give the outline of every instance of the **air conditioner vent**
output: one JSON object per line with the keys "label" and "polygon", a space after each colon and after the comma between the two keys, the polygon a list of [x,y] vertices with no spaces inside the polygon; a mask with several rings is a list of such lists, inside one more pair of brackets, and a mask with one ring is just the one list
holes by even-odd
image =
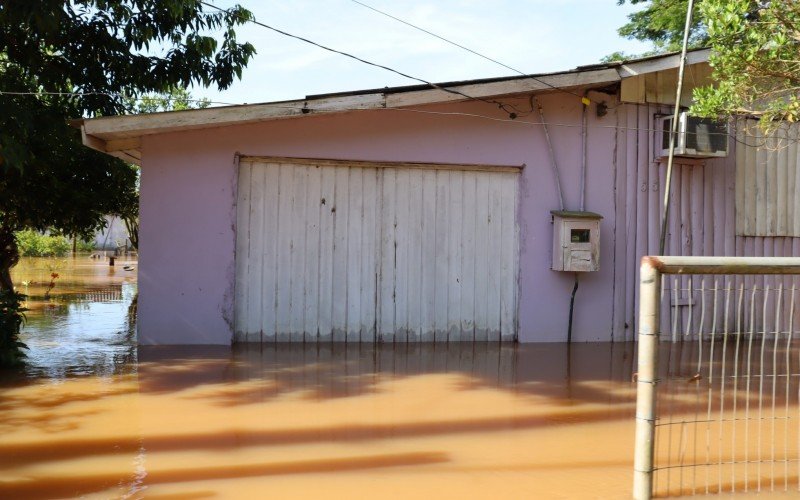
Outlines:
{"label": "air conditioner vent", "polygon": [[[680,157],[702,158],[711,157],[724,157],[728,155],[729,130],[727,123],[705,118],[689,116],[686,111],[679,114],[678,133],[676,139],[674,155]],[[661,137],[660,144],[661,156],[666,157],[669,153],[669,139],[673,116],[661,117]]]}

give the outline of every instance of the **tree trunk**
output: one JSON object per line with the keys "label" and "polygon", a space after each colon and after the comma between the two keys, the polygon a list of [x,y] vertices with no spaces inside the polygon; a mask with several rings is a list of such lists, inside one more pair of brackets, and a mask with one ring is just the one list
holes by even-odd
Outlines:
{"label": "tree trunk", "polygon": [[138,231],[139,229],[138,216],[136,217],[122,217],[123,221],[125,225],[129,235],[129,239],[134,250],[138,251]]}
{"label": "tree trunk", "polygon": [[11,268],[15,266],[18,262],[20,257],[16,239],[13,232],[8,228],[0,226],[0,291],[10,291],[14,289],[10,274]]}

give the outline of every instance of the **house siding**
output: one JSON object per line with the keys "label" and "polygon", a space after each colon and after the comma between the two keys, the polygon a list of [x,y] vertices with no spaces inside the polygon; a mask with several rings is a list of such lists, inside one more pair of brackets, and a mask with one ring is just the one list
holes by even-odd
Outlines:
{"label": "house siding", "polygon": [[[474,102],[429,106],[412,111],[375,110],[277,120],[263,123],[148,136],[142,138],[139,337],[141,344],[228,343],[232,342],[235,265],[237,168],[235,153],[247,155],[382,161],[508,165],[526,164],[520,178],[517,212],[519,235],[519,298],[518,337],[521,342],[565,341],[573,274],[551,271],[552,235],[551,210],[560,208],[542,126],[521,123],[541,121],[537,113],[525,114],[530,105],[528,98],[504,99],[522,111],[517,121],[497,121],[474,117],[472,113],[506,120],[508,116],[486,103]],[[601,215],[600,271],[581,274],[575,305],[573,341],[633,340],[635,329],[636,294],[639,262],[643,255],[657,253],[665,169],[653,152],[653,114],[663,110],[654,105],[618,104],[614,97],[593,92],[593,99],[608,101],[609,113],[601,118],[589,113],[588,153],[585,208]],[[703,162],[678,160],[674,173],[667,253],[688,255],[797,255],[800,249],[795,238],[736,237],[735,232],[735,146],[728,157]],[[578,209],[581,163],[581,104],[577,97],[562,92],[539,96],[549,123],[567,209]]]}
{"label": "house siding", "polygon": [[[620,127],[617,138],[616,172],[617,234],[615,275],[614,340],[634,340],[635,333],[639,263],[643,255],[658,254],[660,228],[666,177],[666,159],[657,158],[654,146],[653,115],[671,111],[655,105],[623,105],[617,116]],[[740,236],[736,234],[736,157],[740,144],[731,137],[728,157],[700,160],[676,158],[673,172],[665,255],[710,256],[765,256],[786,257],[800,255],[800,239],[788,237],[768,237]],[[733,289],[784,285],[785,287],[800,286],[798,279],[792,277],[756,277],[719,279],[719,286]],[[665,283],[667,291],[677,284],[682,290],[688,287],[689,277],[681,277]],[[688,307],[678,307],[678,322],[681,332],[685,329]],[[706,286],[712,286],[714,282],[709,278]]]}

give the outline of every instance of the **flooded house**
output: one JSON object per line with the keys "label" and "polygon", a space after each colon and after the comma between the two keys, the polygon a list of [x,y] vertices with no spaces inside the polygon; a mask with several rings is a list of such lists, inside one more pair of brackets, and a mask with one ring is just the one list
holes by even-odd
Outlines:
{"label": "flooded house", "polygon": [[[572,341],[625,341],[634,339],[637,273],[641,256],[657,252],[666,169],[664,128],[672,114],[679,55],[670,55],[587,66],[565,72],[315,95],[300,100],[86,120],[81,124],[84,145],[141,165],[139,342],[143,344],[228,344],[232,342],[557,342],[566,340],[574,293]],[[796,217],[794,152],[789,148],[779,160],[746,141],[744,129],[683,116],[674,174],[666,254],[697,255],[791,255],[799,252],[800,216]],[[682,106],[690,105],[692,88],[710,83],[707,49],[689,52]]]}

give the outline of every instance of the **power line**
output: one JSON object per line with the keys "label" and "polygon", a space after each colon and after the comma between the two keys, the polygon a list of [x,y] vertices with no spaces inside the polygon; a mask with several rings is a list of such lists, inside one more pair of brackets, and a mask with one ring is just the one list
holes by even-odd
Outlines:
{"label": "power line", "polygon": [[[476,113],[435,111],[405,108],[344,108],[339,111],[347,112],[391,111],[446,116],[457,116],[478,118],[491,121],[533,126],[549,126],[565,128],[580,128],[582,124],[576,124],[540,121],[535,122],[518,119],[512,119],[488,116]],[[81,96],[86,95],[106,95],[112,97],[127,97],[123,94],[92,92],[22,92],[0,91],[0,95],[34,95],[38,96],[61,95]],[[627,127],[616,125],[588,125],[588,128],[624,131],[657,132],[663,132],[663,129],[657,128]],[[765,147],[770,138],[766,137],[758,144],[752,144],[738,138],[735,134],[720,132],[709,132],[708,135],[726,135],[738,143],[750,147]],[[267,103],[266,105],[277,108],[298,111],[302,113],[315,113],[316,109],[303,104],[291,105],[271,104]],[[800,138],[776,137],[772,140],[789,143],[800,143]],[[235,106],[246,105],[242,103],[225,103],[190,99],[189,102],[205,102]],[[744,127],[743,131],[746,137],[757,138],[760,137],[750,132],[750,127]],[[623,103],[632,106],[641,106],[641,104],[633,103]],[[180,98],[172,98],[168,100],[175,100]],[[327,109],[319,111],[331,111]],[[734,123],[734,129],[738,129]],[[197,111],[196,109],[186,111]]]}
{"label": "power line", "polygon": [[[521,119],[512,119],[488,116],[476,113],[435,111],[406,108],[344,108],[339,111],[347,112],[390,111],[445,116],[455,116],[475,118],[498,122],[532,126],[548,126],[566,128],[580,128],[581,124],[564,123],[541,121],[534,122]],[[800,138],[780,137],[769,138],[750,133],[750,127],[746,126],[741,129],[746,137],[763,139],[759,144],[752,144],[744,140],[739,139],[736,134],[728,132],[708,132],[708,135],[717,136],[728,136],[737,143],[750,147],[765,148],[770,139],[783,143],[800,143]],[[48,92],[44,91],[30,92],[0,91],[0,95],[30,95],[34,96],[67,95],[72,96],[101,95],[126,98],[125,94],[98,92]],[[616,125],[588,125],[588,128],[623,131],[656,132],[663,132],[663,129],[657,128],[628,127]],[[297,111],[303,113],[314,113],[317,109],[304,105],[286,105],[266,103],[266,105],[277,108]],[[189,102],[208,102],[214,104],[222,104],[228,106],[236,106],[247,105],[243,103],[224,103],[216,101],[207,101],[200,99],[188,99]],[[626,105],[637,106],[643,106],[637,103],[621,103]],[[184,100],[180,98],[164,98],[168,100]],[[739,129],[734,122],[733,130]],[[197,108],[185,111],[198,111]],[[507,103],[503,105],[514,106]],[[141,100],[147,98],[135,98]],[[319,111],[331,111],[327,109]]]}
{"label": "power line", "polygon": [[454,46],[469,52],[491,62],[501,66],[524,76],[529,76],[521,71],[490,57],[480,53],[474,50],[459,44],[442,36],[385,12],[358,0],[350,0],[353,2],[382,15],[390,18],[417,30],[427,34]]}
{"label": "power line", "polygon": [[369,5],[358,0],[350,0],[353,2],[382,15],[390,18],[417,30],[427,34],[454,46],[464,50],[484,59],[508,69],[560,92],[566,93],[583,99],[585,97],[578,94],[556,86],[534,76],[530,75],[490,57],[476,51],[428,30]]}
{"label": "power line", "polygon": [[516,113],[506,108],[506,105],[500,102],[472,96],[457,90],[446,88],[429,81],[403,72],[381,64],[375,63],[349,53],[338,50],[321,44],[300,36],[292,34],[282,30],[258,21],[255,18],[245,17],[238,13],[216,6],[205,1],[201,0],[201,4],[214,9],[218,11],[233,15],[244,21],[252,23],[288,37],[302,41],[327,51],[348,57],[362,63],[394,73],[405,78],[417,81],[433,88],[471,100],[480,101],[489,104],[496,105],[511,116],[516,118]]}

